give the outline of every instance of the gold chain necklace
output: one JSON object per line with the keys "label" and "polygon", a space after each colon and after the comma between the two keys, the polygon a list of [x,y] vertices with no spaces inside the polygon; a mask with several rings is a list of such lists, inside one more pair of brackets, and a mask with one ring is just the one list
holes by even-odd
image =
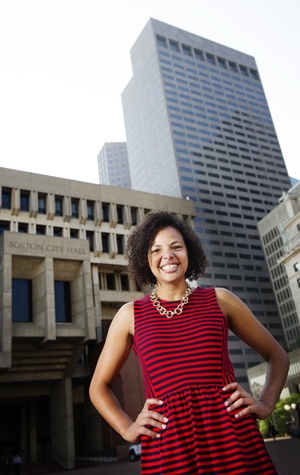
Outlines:
{"label": "gold chain necklace", "polygon": [[191,284],[187,284],[184,294],[180,303],[174,311],[169,311],[160,305],[157,294],[157,284],[154,288],[150,295],[151,300],[153,305],[158,311],[160,314],[166,316],[167,318],[171,318],[175,315],[179,315],[181,314],[183,310],[183,306],[187,304],[189,295],[193,292],[194,289],[189,285]]}

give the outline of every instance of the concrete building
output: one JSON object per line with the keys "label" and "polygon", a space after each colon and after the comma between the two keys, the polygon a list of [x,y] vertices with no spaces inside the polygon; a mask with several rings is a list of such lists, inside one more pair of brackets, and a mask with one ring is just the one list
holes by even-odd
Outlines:
{"label": "concrete building", "polygon": [[[97,453],[110,454],[124,442],[97,413],[89,401],[88,390],[91,377],[112,319],[118,309],[125,303],[142,297],[144,293],[133,288],[127,273],[124,253],[127,238],[132,228],[150,210],[162,209],[180,215],[191,225],[195,215],[194,202],[181,199],[40,175],[1,168],[0,173],[0,419],[1,458],[19,453],[25,462],[54,459],[65,468],[73,468],[75,456]],[[126,412],[134,419],[144,404],[144,392],[141,372],[137,358],[132,353],[115,382],[114,391]]]}
{"label": "concrete building", "polygon": [[[210,264],[207,270],[207,285],[226,287],[241,298],[281,344],[285,345],[284,337],[272,287],[257,227],[257,221],[275,206],[283,191],[291,186],[255,60],[253,57],[153,19],[150,19],[131,50],[133,76],[123,92],[122,96],[132,188],[172,196],[182,197],[195,202],[196,209],[195,228],[209,256]],[[247,385],[246,369],[260,362],[258,355],[241,342],[234,335],[229,334],[229,351],[236,373],[236,381]]]}
{"label": "concrete building", "polygon": [[100,184],[109,185],[125,188],[131,188],[131,182],[128,162],[126,142],[110,142],[104,144],[97,157],[98,162],[99,182]]}
{"label": "concrete building", "polygon": [[279,204],[258,223],[258,226],[261,237],[272,282],[279,312],[289,349],[294,351],[297,347],[296,339],[300,337],[300,298],[299,294],[300,280],[300,181],[280,197]]}

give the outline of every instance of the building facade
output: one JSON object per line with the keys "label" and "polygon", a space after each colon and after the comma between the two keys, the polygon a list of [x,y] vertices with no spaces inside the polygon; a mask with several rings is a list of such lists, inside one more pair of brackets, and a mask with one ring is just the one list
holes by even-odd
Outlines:
{"label": "building facade", "polygon": [[[119,435],[110,428],[90,403],[88,392],[90,380],[112,319],[117,311],[124,303],[143,297],[145,292],[133,288],[126,269],[125,249],[127,238],[132,228],[151,210],[166,210],[182,217],[192,226],[192,219],[195,215],[194,203],[180,199],[34,174],[1,168],[0,174],[0,421],[1,458],[19,453],[25,463],[53,459],[66,468],[73,468],[75,456],[111,454],[124,443]],[[113,389],[123,408],[133,419],[144,405],[143,377],[136,357],[132,352],[116,381]]]}
{"label": "building facade", "polygon": [[[253,57],[150,18],[131,50],[133,76],[123,92],[122,97],[127,140],[127,146],[132,188],[172,196],[182,197],[195,202],[196,209],[195,228],[207,252],[210,263],[206,274],[207,280],[206,285],[226,287],[239,296],[280,343],[285,345],[283,332],[256,222],[275,206],[283,191],[291,186],[255,60]],[[230,334],[229,339],[229,349],[238,382],[247,385],[246,369],[259,363],[260,359],[256,353]]]}
{"label": "building facade", "polygon": [[131,182],[128,162],[126,142],[110,142],[104,144],[97,157],[98,162],[99,182],[101,184],[114,186],[131,189]]}
{"label": "building facade", "polygon": [[300,338],[300,225],[300,181],[280,198],[279,204],[260,221],[258,225],[267,261],[277,303],[289,350],[294,350],[298,347],[296,340]]}

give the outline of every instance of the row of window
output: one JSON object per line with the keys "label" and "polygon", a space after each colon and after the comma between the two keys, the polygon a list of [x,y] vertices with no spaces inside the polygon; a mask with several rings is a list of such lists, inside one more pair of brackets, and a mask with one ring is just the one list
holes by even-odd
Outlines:
{"label": "row of window", "polygon": [[[237,94],[237,95],[258,101],[264,104],[267,104],[264,93],[261,88],[260,84],[252,84],[248,81],[244,80],[247,85],[238,84],[216,76],[212,74],[204,73],[203,69],[207,70],[208,69],[201,64],[201,71],[198,71],[187,66],[185,66],[163,59],[159,59],[162,66],[162,70],[174,74],[175,70],[176,77],[163,73],[163,76],[166,80],[164,84],[171,87],[175,87],[174,83],[169,83],[168,80],[176,81],[178,89],[185,92],[189,92],[188,86],[192,88],[200,89],[199,81],[200,82],[216,88],[215,93],[218,94],[224,91]],[[219,74],[219,71],[210,68],[208,72]],[[178,69],[185,72],[184,76],[183,76],[178,73]],[[170,66],[175,69],[167,68],[165,65]],[[240,78],[233,78],[236,80],[241,81]],[[186,76],[186,80],[181,78]],[[248,87],[249,83],[252,87]],[[179,74],[181,77],[177,77]]]}
{"label": "row of window", "polygon": [[[233,126],[237,128],[243,129],[249,126],[256,127],[253,131],[260,134],[265,135],[264,130],[270,130],[274,132],[274,127],[270,126],[256,122],[252,122],[249,118],[253,120],[257,119],[257,118],[243,112],[237,110],[233,113],[237,114],[235,116],[219,112],[220,120],[217,116],[218,114],[214,109],[213,113],[212,110],[203,107],[201,110],[207,114],[195,113],[195,116],[204,119],[208,120],[215,123],[220,123],[226,125]],[[171,111],[170,117],[186,121],[191,123],[195,123],[195,120],[189,117],[185,117],[175,114]],[[233,122],[229,122],[229,120],[236,121],[237,123]],[[238,117],[239,114],[245,117]],[[209,114],[213,114],[213,116],[207,115]],[[193,113],[189,115],[194,115]]]}
{"label": "row of window", "polygon": [[[99,286],[100,290],[116,290],[116,281],[115,274],[113,273],[107,273],[103,274],[102,272],[102,276],[100,273],[99,276]],[[120,280],[121,290],[124,291],[129,291],[130,289],[129,278],[127,274],[121,274],[120,276]]]}
{"label": "row of window", "polygon": [[[284,184],[288,180],[280,180],[276,178],[271,177],[267,177],[263,175],[258,175],[252,174],[246,172],[245,175],[247,176],[251,175],[252,180],[237,177],[237,176],[220,175],[219,173],[208,171],[201,169],[190,169],[186,168],[183,170],[184,167],[180,167],[181,171],[193,173],[199,175],[206,177],[220,179],[230,181],[234,181],[237,183],[250,185],[271,190],[276,190],[276,198],[278,194],[277,191],[281,191],[283,187],[262,182],[258,182],[257,179],[262,179]],[[232,173],[239,176],[244,175],[244,172],[241,170],[233,169],[219,165],[219,167],[215,166],[215,170],[222,172]],[[181,175],[181,180],[193,183],[197,183],[206,184],[203,179],[196,178],[190,177],[192,176]],[[244,187],[244,192],[259,195],[262,193],[258,190],[248,190]],[[208,165],[207,169],[208,168],[214,168]],[[256,178],[255,182],[252,178]],[[266,196],[272,196],[271,194]]]}
{"label": "row of window", "polygon": [[198,60],[205,61],[212,65],[217,65],[223,69],[228,69],[235,73],[239,73],[245,76],[250,76],[254,79],[258,79],[258,72],[255,70],[242,65],[238,65],[238,64],[232,61],[227,61],[227,59],[211,54],[178,42],[171,39],[168,39],[160,35],[156,35],[157,45],[161,47],[168,48],[172,50],[183,54],[187,56],[192,57]]}
{"label": "row of window", "polygon": [[[239,147],[239,151],[230,151],[209,146],[204,145],[202,146],[203,152],[196,152],[193,150],[188,151],[188,150],[181,147],[176,148],[176,151],[179,156],[179,161],[190,162],[190,160],[181,155],[192,155],[198,157],[203,157],[203,153],[208,152],[212,152],[222,156],[227,155],[245,160],[248,162],[255,162],[263,165],[276,166],[281,168],[285,168],[282,156],[279,156],[262,153],[256,150],[254,154],[257,156],[246,155],[243,153],[253,154],[253,150],[249,150],[243,147]],[[281,162],[280,164],[274,163],[267,159],[271,159]],[[266,158],[258,158],[261,156]],[[290,187],[290,181],[289,184]]]}
{"label": "row of window", "polygon": [[[247,138],[247,140],[252,140],[264,142],[264,143],[277,144],[277,140],[276,142],[269,140],[269,141],[261,137],[258,137],[255,135],[246,134],[239,131],[227,128],[227,126],[222,128],[210,122],[210,123],[197,120],[197,123],[194,119],[192,122],[185,119],[185,122],[192,123],[195,125],[200,125],[203,127],[209,127],[212,131],[205,129],[207,135],[211,135],[220,138],[224,137],[219,133],[214,132],[214,130],[218,130],[234,135],[232,136],[224,136],[228,140],[232,139],[233,141],[240,140],[235,136],[241,136]],[[175,122],[171,122],[171,125],[174,127],[173,132],[176,135],[185,136],[189,137],[189,132],[200,133],[204,133],[202,129],[198,129],[194,126],[191,126],[184,123]],[[246,130],[254,133],[258,132],[249,127],[245,127],[245,131]],[[249,144],[250,142],[243,141],[239,143]],[[233,124],[233,126],[237,127],[237,124]],[[244,127],[241,126],[241,129],[244,129]],[[265,132],[262,133],[266,136]],[[185,130],[183,133],[183,128]],[[173,116],[173,114],[170,115]]]}
{"label": "row of window", "polygon": [[[190,115],[194,115],[193,109],[195,110],[206,111],[211,114],[218,114],[218,111],[215,109],[208,109],[207,106],[220,109],[220,110],[229,112],[233,113],[237,113],[236,109],[238,106],[238,104],[229,102],[227,103],[235,108],[233,108],[217,104],[206,100],[205,102],[199,99],[193,98],[193,101],[204,105],[200,106],[189,102],[182,101],[178,101],[177,99],[167,97],[167,102],[169,103],[178,104],[175,106],[168,104],[169,109],[172,111],[182,112],[183,114]],[[270,114],[266,112],[262,112],[257,109],[251,109],[250,110],[248,106],[244,106],[240,104],[239,107],[250,112],[251,111],[258,115],[266,116],[262,118],[256,115],[252,117],[255,119],[260,120],[272,124],[271,118]],[[203,95],[210,100],[215,100],[215,97],[205,94]],[[224,116],[231,117],[227,114],[224,114]],[[206,109],[202,106],[206,105]],[[266,117],[269,119],[264,119]],[[222,100],[224,103],[226,102]]]}
{"label": "row of window", "polygon": [[[30,200],[30,191],[24,190],[20,190],[20,211],[29,212]],[[11,209],[12,190],[9,188],[2,188],[2,209]],[[38,214],[46,214],[46,209],[47,195],[43,193],[38,193]],[[63,216],[63,203],[64,197],[55,195],[55,216]],[[95,202],[88,199],[86,203],[87,209],[87,220],[95,220],[95,209],[94,211]],[[71,198],[71,214],[72,218],[79,218],[79,199],[75,198]],[[116,207],[118,224],[124,224],[124,219],[123,215],[124,205],[117,205]],[[102,206],[102,216],[104,222],[109,222],[109,204],[103,203]],[[132,225],[137,225],[137,209],[131,206],[131,215]]]}
{"label": "row of window", "polygon": [[[227,94],[201,85],[202,94],[198,91],[192,89],[190,90],[186,88],[186,93],[176,92],[175,90],[165,89],[165,92],[167,96],[167,100],[172,102],[179,103],[177,99],[176,101],[170,99],[169,96],[174,97],[181,98],[185,100],[192,101],[202,104],[211,105],[206,101],[200,100],[198,96],[203,96],[203,98],[210,99],[218,102],[224,104],[228,104],[228,106],[239,107],[245,110],[250,110],[256,114],[260,114],[270,118],[269,108],[265,105],[249,100],[249,98],[245,99],[243,98],[237,97],[231,94]],[[253,109],[253,107],[257,108],[259,107],[264,110],[262,111],[258,109]],[[211,96],[212,92],[213,93],[218,96]],[[180,86],[176,89],[180,91]],[[186,105],[186,103],[181,102],[181,104]],[[247,106],[241,105],[243,104],[247,104]],[[175,84],[173,88],[176,88]],[[216,105],[212,106],[216,108]],[[236,101],[238,102],[231,102]]]}
{"label": "row of window", "polygon": [[[12,322],[32,322],[33,318],[32,309],[32,281],[25,279],[12,279]],[[71,304],[70,282],[64,281],[55,281],[54,284],[55,308],[55,319],[57,323],[72,323]],[[106,290],[116,290],[115,274],[111,273],[105,273],[102,278],[99,278],[100,286],[100,290],[102,287],[100,282],[104,283],[103,288]],[[121,291],[130,291],[129,278],[127,274],[121,274],[120,279]]]}

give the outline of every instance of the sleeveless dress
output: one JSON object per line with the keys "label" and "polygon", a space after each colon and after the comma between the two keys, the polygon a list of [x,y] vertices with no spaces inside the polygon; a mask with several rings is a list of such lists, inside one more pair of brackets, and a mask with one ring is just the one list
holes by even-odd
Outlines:
{"label": "sleeveless dress", "polygon": [[[228,355],[227,341],[228,333],[227,321],[218,304],[214,288],[205,289],[198,286],[191,295],[181,315],[175,315],[169,319],[161,315],[153,306],[149,295],[134,302],[135,331],[133,348],[139,359],[142,368],[145,384],[146,398],[156,398],[162,400],[164,404],[151,407],[168,418],[166,429],[153,429],[160,434],[160,438],[150,438],[142,435],[142,475],[207,474],[231,475],[238,474],[278,474],[268,454],[254,417],[250,415],[239,419],[233,417],[238,411],[227,412],[223,402],[233,393],[221,391],[224,386],[234,381],[234,371]],[[172,302],[161,301],[162,306],[173,311],[180,301]]]}

